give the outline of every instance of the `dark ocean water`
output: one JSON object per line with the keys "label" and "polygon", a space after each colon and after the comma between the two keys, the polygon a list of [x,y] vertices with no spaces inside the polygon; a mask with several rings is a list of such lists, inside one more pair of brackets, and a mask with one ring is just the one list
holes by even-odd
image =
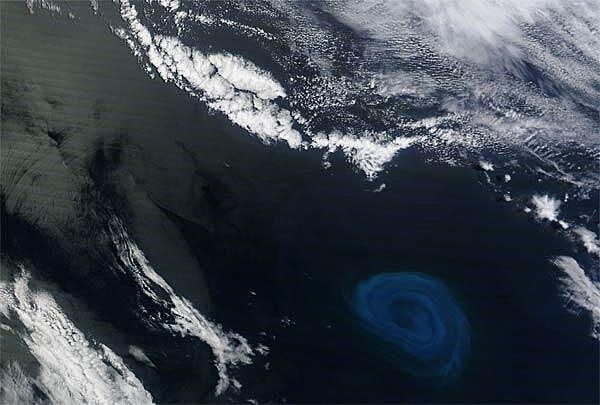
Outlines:
{"label": "dark ocean water", "polygon": [[[422,155],[406,153],[399,158],[394,176],[386,179],[387,189],[379,194],[368,191],[368,184],[355,180],[352,173],[343,171],[311,180],[306,188],[300,189],[278,213],[273,229],[266,232],[275,245],[262,247],[255,261],[244,258],[234,273],[226,275],[223,284],[234,278],[239,289],[235,294],[224,293],[223,302],[215,304],[232,323],[239,322],[239,309],[246,304],[248,312],[266,332],[278,328],[278,317],[289,317],[294,323],[275,335],[268,360],[271,366],[267,374],[280,381],[283,396],[291,402],[540,402],[567,401],[584,402],[597,400],[598,343],[585,336],[589,321],[566,314],[557,296],[555,270],[546,258],[558,254],[572,254],[572,249],[548,227],[541,227],[525,215],[499,202],[479,185],[482,175],[470,169],[443,170],[422,164]],[[400,365],[386,359],[385,346],[379,351],[380,342],[361,331],[346,299],[359,281],[380,272],[421,271],[444,281],[462,306],[471,326],[472,348],[463,377],[452,384],[424,383],[403,373]],[[229,306],[232,296],[244,298],[237,305]],[[258,294],[255,298],[244,291],[248,286]],[[238,329],[249,322],[245,313]],[[236,268],[235,260],[227,266],[230,270]],[[279,316],[264,317],[272,311]]]}
{"label": "dark ocean water", "polygon": [[[320,151],[294,151],[278,143],[268,147],[180,90],[147,77],[127,50],[93,15],[74,22],[40,12],[29,16],[23,3],[2,3],[3,96],[9,94],[15,110],[3,108],[3,147],[19,151],[36,150],[43,158],[38,183],[33,182],[21,205],[3,207],[3,259],[31,263],[35,276],[73,299],[72,308],[64,304],[78,328],[120,354],[157,402],[222,402],[359,403],[526,403],[599,403],[600,343],[590,335],[591,320],[583,310],[577,316],[565,310],[557,282],[558,272],[548,259],[558,255],[575,256],[585,268],[596,262],[558,232],[555,225],[535,220],[518,206],[506,202],[481,170],[432,162],[429,152],[418,147],[401,151],[376,181],[368,181],[337,152],[331,157],[332,168],[323,170]],[[419,272],[444,282],[469,322],[471,348],[461,376],[449,382],[411,376],[391,353],[394,349],[363,329],[349,302],[358,283],[380,273]],[[117,273],[103,228],[112,214],[121,217],[149,261],[164,279],[212,320],[246,338],[252,346],[267,345],[269,354],[255,356],[252,364],[232,370],[243,387],[216,398],[211,392],[217,377],[207,344],[161,330],[139,313],[137,304],[153,310],[131,277]],[[226,38],[211,41],[253,56],[254,61],[277,72],[257,50]],[[144,367],[127,355],[128,344],[141,345],[157,368]],[[515,187],[531,193],[540,191],[538,180],[515,177]],[[64,144],[35,150],[60,129],[66,138]],[[581,203],[587,213],[599,204],[597,194]],[[77,205],[64,195],[75,189]],[[58,198],[52,191],[63,187],[68,190]],[[78,302],[87,309],[77,318]],[[10,95],[6,86],[20,84]]]}

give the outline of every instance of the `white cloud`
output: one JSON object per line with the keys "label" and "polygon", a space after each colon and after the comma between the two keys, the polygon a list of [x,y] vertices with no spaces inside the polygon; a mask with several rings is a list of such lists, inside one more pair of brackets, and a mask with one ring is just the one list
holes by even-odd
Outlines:
{"label": "white cloud", "polygon": [[59,14],[61,13],[61,7],[57,4],[50,0],[25,0],[25,3],[30,13],[33,14],[35,8],[44,9],[48,10],[52,13]]}
{"label": "white cloud", "polygon": [[41,402],[35,399],[33,387],[34,383],[29,376],[26,375],[21,368],[18,363],[12,362],[0,369],[0,403],[5,404],[36,404]]}
{"label": "white cloud", "polygon": [[303,142],[301,134],[295,127],[302,127],[305,122],[300,113],[279,106],[275,100],[287,97],[285,90],[270,74],[244,58],[226,53],[205,54],[184,44],[177,37],[154,35],[138,21],[136,8],[126,0],[121,0],[121,16],[129,25],[129,34],[123,30],[113,30],[124,39],[138,57],[145,53],[149,63],[165,82],[170,82],[203,101],[210,107],[225,114],[231,121],[253,134],[266,144],[275,141],[284,141],[292,148],[309,148],[326,149],[326,156],[337,149],[341,150],[351,163],[364,172],[369,179],[374,179],[398,151],[415,143],[417,139],[398,138],[391,140],[383,134],[367,132],[359,135],[345,134],[335,130],[328,134],[321,133],[315,134],[304,128],[309,141]]}
{"label": "white cloud", "polygon": [[493,171],[494,169],[494,167],[492,163],[487,161],[481,160],[480,159],[479,164],[480,168],[485,171]]}
{"label": "white cloud", "polygon": [[301,147],[302,138],[299,132],[293,128],[293,120],[289,111],[278,106],[273,100],[286,97],[284,89],[271,75],[243,58],[225,53],[205,54],[182,43],[177,37],[154,35],[138,21],[136,8],[126,0],[121,0],[121,15],[128,23],[133,36],[122,34],[134,50],[138,52],[140,47],[145,50],[149,61],[157,71],[163,80],[174,83],[179,87],[206,102],[212,108],[225,114],[235,123],[257,136],[265,143],[281,140],[287,142],[292,149]]}
{"label": "white cloud", "polygon": [[579,226],[573,229],[573,231],[579,238],[589,253],[600,257],[600,241],[597,234],[583,227]]}
{"label": "white cloud", "polygon": [[593,337],[600,339],[600,287],[591,281],[577,262],[576,260],[568,256],[558,256],[551,261],[562,273],[560,280],[563,288],[563,298],[568,309],[576,313],[582,310],[587,311],[591,315],[593,324],[591,333]]}
{"label": "white cloud", "polygon": [[532,197],[531,201],[535,208],[535,213],[538,219],[544,219],[552,221],[558,221],[559,208],[561,204],[561,201],[552,197],[546,194],[544,195],[537,195],[537,194]]}
{"label": "white cloud", "polygon": [[316,148],[326,148],[328,154],[340,149],[348,159],[352,163],[366,174],[369,179],[374,179],[383,169],[385,164],[392,160],[398,151],[409,147],[418,141],[419,137],[407,138],[398,137],[391,140],[384,140],[385,134],[364,133],[359,135],[342,134],[340,131],[334,131],[328,134],[320,133],[313,136],[311,140],[311,147]]}
{"label": "white cloud", "polygon": [[285,91],[281,85],[271,77],[268,73],[258,69],[257,67],[241,57],[228,54],[212,54],[208,55],[208,59],[222,77],[231,83],[236,89],[248,91],[255,94],[260,98],[267,100],[271,100],[280,97],[286,97]]}
{"label": "white cloud", "polygon": [[441,52],[481,62],[497,63],[499,58],[519,55],[521,51],[519,47],[522,35],[522,25],[531,22],[545,18],[548,12],[559,7],[561,3],[556,0],[532,0],[528,1],[510,0],[408,0],[404,1],[384,0],[351,0],[340,7],[333,6],[336,14],[349,24],[377,39],[393,42],[397,41],[409,26],[413,36],[416,31],[425,36],[432,36]]}
{"label": "white cloud", "polygon": [[178,9],[180,5],[180,4],[179,0],[159,0],[160,4],[164,7],[168,9],[170,11],[174,11]]}
{"label": "white cloud", "polygon": [[[369,45],[376,48],[382,44],[389,54],[398,56],[407,51],[412,59],[415,52],[427,51],[422,57],[431,57],[429,51],[434,52],[441,63],[455,64],[457,77],[440,78],[413,71],[370,72],[370,79],[357,86],[383,96],[410,96],[435,100],[438,90],[454,89],[477,103],[461,103],[462,96],[444,99],[444,108],[451,113],[446,116],[425,118],[415,123],[405,122],[396,127],[428,133],[417,141],[422,147],[432,150],[442,160],[455,165],[465,150],[521,145],[539,136],[545,149],[551,136],[559,151],[561,142],[589,131],[591,123],[579,116],[574,116],[561,100],[549,100],[518,81],[504,81],[503,76],[490,82],[488,74],[470,63],[463,64],[447,54],[500,66],[501,70],[520,69],[518,59],[522,47],[532,45],[527,33],[522,32],[523,24],[543,22],[546,13],[563,11],[562,3],[555,0],[535,0],[526,4],[517,0],[431,0],[398,2],[390,0],[351,0],[343,3],[331,2],[324,3],[339,19],[378,40]],[[371,131],[333,129],[330,134],[324,134],[310,125],[295,108],[299,101],[297,95],[285,109],[280,99],[287,97],[285,89],[271,74],[244,58],[224,52],[205,54],[183,43],[179,38],[152,34],[139,20],[134,6],[127,0],[120,0],[122,16],[129,26],[127,32],[117,30],[153,77],[155,71],[164,80],[172,83],[201,100],[267,144],[276,141],[285,141],[290,147],[299,149],[322,148],[328,154],[332,146],[342,151],[348,160],[373,180],[399,150],[388,137],[380,138]],[[354,97],[344,85],[323,86],[319,84],[303,90],[318,94],[311,103],[318,105],[346,105]],[[218,23],[210,17],[180,10],[171,17],[181,31],[183,20]],[[528,105],[543,106],[544,119],[528,116],[514,106],[515,97]],[[572,26],[584,12],[568,3],[564,16]],[[592,36],[570,27],[568,31],[581,34],[583,48]],[[291,19],[300,25],[308,23],[297,15]],[[586,11],[592,7],[591,0],[582,2]],[[588,69],[584,76],[589,78],[594,69]],[[312,47],[326,46],[316,41]],[[273,5],[277,8],[290,9],[284,5]]]}
{"label": "white cloud", "polygon": [[209,345],[215,358],[214,363],[219,375],[219,379],[216,389],[216,395],[223,393],[230,385],[239,386],[239,383],[228,375],[228,367],[250,363],[253,352],[246,339],[237,334],[223,331],[220,325],[211,322],[196,310],[190,301],[176,294],[172,287],[154,270],[139,247],[129,237],[122,223],[117,218],[113,218],[109,223],[112,240],[120,258],[125,265],[125,270],[131,273],[142,290],[148,297],[168,310],[174,319],[173,323],[165,322],[161,325],[164,329],[182,336],[188,336],[197,338]]}
{"label": "white cloud", "polygon": [[156,368],[156,366],[148,357],[142,349],[136,346],[132,345],[130,345],[128,350],[129,354],[133,357],[138,361],[150,367],[155,368]]}
{"label": "white cloud", "polygon": [[[152,397],[145,389],[139,379],[128,369],[123,360],[102,343],[92,344],[87,338],[66,316],[51,295],[45,292],[32,290],[29,286],[30,275],[22,268],[23,273],[17,277],[13,283],[5,282],[0,283],[0,296],[5,305],[9,308],[8,315],[19,320],[27,331],[19,335],[39,364],[39,374],[35,378],[34,384],[46,394],[52,403],[64,404],[75,403],[108,403],[141,404],[152,403]],[[29,396],[25,387],[12,384],[13,388],[18,389],[21,395]],[[12,370],[13,375],[19,370]]]}

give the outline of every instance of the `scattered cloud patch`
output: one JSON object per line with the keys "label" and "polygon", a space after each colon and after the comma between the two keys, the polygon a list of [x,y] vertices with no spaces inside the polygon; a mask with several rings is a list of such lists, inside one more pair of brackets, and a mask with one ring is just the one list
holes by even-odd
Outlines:
{"label": "scattered cloud patch", "polygon": [[148,357],[141,348],[138,347],[133,345],[130,345],[128,351],[130,355],[138,361],[152,368],[156,368],[156,366]]}
{"label": "scattered cloud patch", "polygon": [[565,304],[569,310],[577,314],[583,311],[589,313],[592,319],[592,329],[591,334],[595,339],[600,339],[600,286],[589,279],[584,270],[580,266],[576,260],[568,256],[559,256],[552,259],[552,263],[561,271],[560,280],[562,287],[562,293]]}
{"label": "scattered cloud patch", "polygon": [[481,160],[479,162],[479,166],[482,170],[487,171],[493,171],[494,169],[494,167],[492,163],[487,161]]}
{"label": "scattered cloud patch", "polygon": [[153,402],[151,395],[145,389],[141,382],[127,367],[123,360],[104,344],[90,341],[66,316],[52,296],[46,292],[33,290],[29,287],[30,275],[21,267],[22,273],[12,282],[1,282],[0,287],[0,296],[8,308],[7,314],[9,318],[18,320],[27,331],[19,335],[39,364],[39,375],[34,379],[28,378],[17,384],[12,377],[20,375],[19,369],[11,369],[9,374],[2,376],[3,387],[7,383],[11,390],[10,396],[19,395],[26,398],[30,396],[25,381],[29,381],[45,394],[52,403],[104,403],[145,404]]}
{"label": "scattered cloud patch", "polygon": [[35,382],[27,375],[22,370],[18,363],[12,361],[0,370],[0,403],[5,404],[33,404],[39,403],[41,402],[34,397],[34,386]]}
{"label": "scattered cloud patch", "polygon": [[559,210],[561,203],[561,201],[550,196],[546,194],[542,195],[535,194],[531,199],[531,203],[535,206],[535,214],[537,218],[541,220],[558,221]]}
{"label": "scattered cloud patch", "polygon": [[205,54],[184,44],[176,37],[157,35],[153,36],[147,28],[139,21],[135,7],[126,0],[121,0],[121,17],[129,24],[130,32],[118,31],[132,49],[140,56],[144,51],[149,62],[165,82],[172,82],[180,88],[206,102],[208,106],[223,113],[233,122],[256,136],[267,144],[273,141],[286,141],[291,148],[300,148],[302,141],[300,133],[293,127],[294,121],[289,111],[279,106],[274,100],[286,96],[284,89],[270,74],[252,63],[240,57],[225,53]]}
{"label": "scattered cloud patch", "polygon": [[367,177],[371,180],[375,179],[380,172],[384,169],[384,165],[393,159],[399,150],[406,149],[418,141],[418,137],[412,138],[395,138],[392,140],[384,140],[385,134],[371,134],[367,136],[363,134],[356,136],[335,131],[329,134],[319,133],[312,137],[311,143],[311,147],[320,149],[323,148],[327,150],[325,157],[339,149],[342,151],[349,161],[365,173]]}
{"label": "scattered cloud patch", "polygon": [[[113,29],[128,45],[145,66],[145,70],[152,76],[156,72],[166,82],[170,82],[204,102],[211,108],[224,114],[230,120],[257,137],[266,144],[276,141],[284,141],[293,149],[325,149],[325,161],[328,166],[327,156],[337,149],[341,150],[350,162],[363,172],[369,180],[374,180],[398,151],[415,143],[420,137],[392,139],[386,136],[366,131],[361,134],[344,134],[336,129],[327,134],[320,132],[315,134],[305,126],[306,121],[298,111],[291,111],[277,103],[287,96],[284,88],[272,75],[244,58],[224,52],[206,54],[186,45],[178,37],[154,35],[139,21],[136,7],[127,0],[120,0],[121,17],[129,25],[128,29]],[[191,17],[186,13],[180,10],[174,17],[179,20]],[[303,140],[300,130],[304,130],[307,140]]]}
{"label": "scattered cloud patch", "polygon": [[600,256],[600,240],[597,234],[581,226],[573,228],[573,233],[578,237],[588,252],[597,256]]}
{"label": "scattered cloud patch", "polygon": [[28,9],[30,14],[34,14],[36,8],[48,10],[52,13],[59,14],[61,13],[61,7],[53,1],[49,0],[25,0],[25,3]]}
{"label": "scattered cloud patch", "polygon": [[206,318],[185,298],[178,295],[173,289],[152,267],[141,250],[129,236],[120,220],[114,217],[110,222],[109,226],[113,243],[120,258],[125,265],[127,271],[131,273],[144,294],[169,311],[174,321],[165,321],[159,325],[166,330],[177,335],[197,338],[209,345],[214,356],[214,364],[217,370],[219,378],[216,389],[216,394],[220,395],[231,385],[239,387],[239,383],[228,375],[228,367],[251,363],[252,349],[244,337],[235,333],[223,331],[220,325],[213,323]]}

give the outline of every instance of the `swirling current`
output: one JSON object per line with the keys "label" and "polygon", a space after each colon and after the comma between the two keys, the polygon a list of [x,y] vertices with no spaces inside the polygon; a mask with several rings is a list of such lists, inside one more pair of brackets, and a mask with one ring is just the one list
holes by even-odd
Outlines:
{"label": "swirling current", "polygon": [[[0,354],[0,403],[483,403],[599,403],[600,258],[600,0],[129,0],[99,1],[24,0],[0,2],[2,34],[2,128],[0,198],[2,225],[0,300]],[[445,269],[443,273],[382,272],[356,279],[366,269]]]}
{"label": "swirling current", "polygon": [[469,352],[470,342],[469,324],[466,317],[446,286],[442,282],[422,273],[403,272],[378,274],[358,284],[352,301],[353,309],[366,330],[391,344],[398,349],[399,365],[408,372],[417,376],[449,378],[456,376],[463,370]]}

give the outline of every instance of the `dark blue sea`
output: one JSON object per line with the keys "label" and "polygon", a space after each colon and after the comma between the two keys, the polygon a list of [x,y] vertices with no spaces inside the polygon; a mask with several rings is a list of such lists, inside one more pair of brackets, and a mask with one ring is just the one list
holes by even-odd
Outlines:
{"label": "dark blue sea", "polygon": [[0,288],[0,403],[599,403],[600,392],[599,155],[599,59],[590,49],[600,43],[595,25],[600,19],[596,2],[539,2],[538,8],[517,2],[391,1],[232,2],[228,1],[62,2],[48,1],[2,2],[2,257]]}

